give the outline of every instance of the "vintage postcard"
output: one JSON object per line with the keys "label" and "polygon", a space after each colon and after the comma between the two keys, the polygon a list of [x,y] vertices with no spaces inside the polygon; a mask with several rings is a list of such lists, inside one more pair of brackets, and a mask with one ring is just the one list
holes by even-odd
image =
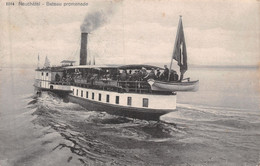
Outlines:
{"label": "vintage postcard", "polygon": [[260,157],[259,63],[260,57],[260,1],[254,0],[99,0],[0,0],[0,7],[0,166],[47,166],[74,165],[81,166],[140,165],[163,166],[238,165],[260,165]]}

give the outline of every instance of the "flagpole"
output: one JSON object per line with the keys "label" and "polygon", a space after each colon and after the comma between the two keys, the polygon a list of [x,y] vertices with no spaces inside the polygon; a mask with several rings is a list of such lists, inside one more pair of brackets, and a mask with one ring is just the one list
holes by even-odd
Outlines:
{"label": "flagpole", "polygon": [[39,54],[38,52],[38,58],[37,67],[39,70],[39,61],[40,59]]}
{"label": "flagpole", "polygon": [[168,81],[170,80],[170,75],[172,66],[173,58],[174,54],[176,50],[177,41],[180,27],[180,23],[182,16],[183,15],[180,15],[179,24],[178,22],[178,27],[176,35],[175,43],[172,56],[171,58],[170,69],[169,67]]}

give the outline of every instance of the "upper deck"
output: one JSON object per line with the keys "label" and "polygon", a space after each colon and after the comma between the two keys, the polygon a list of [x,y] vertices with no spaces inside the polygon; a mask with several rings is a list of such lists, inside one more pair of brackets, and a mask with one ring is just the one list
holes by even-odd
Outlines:
{"label": "upper deck", "polygon": [[172,92],[168,92],[166,91],[162,92],[158,91],[152,91],[151,86],[147,82],[148,79],[161,79],[159,75],[163,72],[163,68],[157,66],[149,65],[82,65],[78,66],[65,66],[40,69],[35,70],[39,72],[44,76],[44,73],[49,72],[50,78],[52,79],[45,79],[45,81],[49,81],[49,85],[67,85],[100,90],[120,92],[121,93],[136,93],[159,94],[172,94]]}

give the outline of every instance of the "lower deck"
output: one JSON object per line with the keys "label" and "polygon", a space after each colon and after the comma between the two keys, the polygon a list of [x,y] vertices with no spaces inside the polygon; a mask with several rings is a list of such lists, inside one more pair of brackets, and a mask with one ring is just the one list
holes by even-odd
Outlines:
{"label": "lower deck", "polygon": [[68,98],[70,102],[76,103],[82,106],[88,110],[91,111],[97,111],[106,112],[110,114],[123,116],[140,119],[149,120],[156,120],[156,121],[160,120],[160,116],[170,112],[176,111],[176,109],[172,110],[160,110],[154,109],[150,110],[139,108],[128,107],[124,107],[119,105],[113,105],[105,103],[102,103],[90,100],[87,100],[83,98],[80,98],[70,95],[69,94]]}
{"label": "lower deck", "polygon": [[134,92],[119,91],[108,89],[101,87],[81,85],[76,84],[70,85],[54,84],[50,83],[49,87],[38,87],[36,84],[35,86],[41,91],[49,90],[58,94],[69,98],[69,101],[77,103],[83,106],[89,110],[111,112],[125,116],[134,117],[133,115],[137,115],[137,118],[145,119],[146,118],[156,120],[159,116],[176,110],[176,93],[146,93],[138,92],[132,91]]}
{"label": "lower deck", "polygon": [[129,93],[121,93],[110,91],[91,89],[74,86],[71,86],[72,93],[70,95],[75,97],[80,98],[87,100],[94,101],[99,103],[103,103],[108,104],[114,106],[120,106],[128,108],[140,108],[144,110],[150,111],[154,109],[159,110],[164,110],[164,112],[169,112],[172,110],[176,109],[176,94],[166,95],[151,94]]}

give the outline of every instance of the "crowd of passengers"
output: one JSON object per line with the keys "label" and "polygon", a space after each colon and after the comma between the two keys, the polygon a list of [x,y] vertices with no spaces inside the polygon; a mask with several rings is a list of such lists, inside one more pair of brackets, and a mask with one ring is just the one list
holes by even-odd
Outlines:
{"label": "crowd of passengers", "polygon": [[72,73],[64,73],[63,77],[61,79],[59,75],[54,76],[56,81],[69,82],[75,82],[75,80],[79,79],[83,79],[87,81],[88,82],[90,82],[94,80],[108,80],[129,81],[146,81],[149,79],[151,79],[163,81],[170,81],[170,82],[174,81],[178,81],[179,77],[176,71],[172,70],[170,72],[166,64],[163,71],[162,72],[159,68],[157,69],[152,68],[151,70],[147,70],[147,69],[143,67],[142,69],[138,70],[115,70],[107,72],[99,72],[99,74],[90,72],[86,72],[82,73],[78,70],[76,72]]}
{"label": "crowd of passengers", "polygon": [[141,70],[133,70],[135,71],[129,70],[129,72],[126,71],[128,70],[124,70],[120,73],[119,78],[120,81],[146,81],[149,79],[151,79],[163,81],[178,81],[178,75],[176,71],[172,70],[170,72],[170,76],[169,74],[169,70],[165,64],[165,68],[163,72],[161,72],[159,68],[155,70],[153,67],[150,71],[146,70],[147,69],[143,67]]}

